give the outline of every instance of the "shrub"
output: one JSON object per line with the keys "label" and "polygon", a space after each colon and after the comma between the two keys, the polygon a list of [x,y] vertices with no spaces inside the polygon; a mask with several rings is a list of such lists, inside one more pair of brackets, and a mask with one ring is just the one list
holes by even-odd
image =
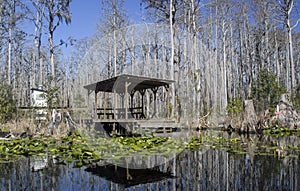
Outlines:
{"label": "shrub", "polygon": [[232,117],[236,116],[240,116],[242,112],[243,108],[242,107],[242,100],[234,97],[232,98],[228,101],[228,104],[226,108],[227,111],[229,116]]}
{"label": "shrub", "polygon": [[252,96],[254,103],[255,110],[258,112],[262,112],[269,108],[270,111],[274,111],[278,102],[279,96],[284,93],[286,93],[286,89],[278,82],[276,80],[276,76],[274,73],[270,72],[266,69],[262,69],[258,74],[257,81],[253,80],[252,92]]}
{"label": "shrub", "polygon": [[300,83],[295,89],[292,96],[292,100],[294,107],[297,111],[300,111]]}
{"label": "shrub", "polygon": [[7,122],[7,121],[11,120],[16,111],[16,103],[14,99],[13,98],[12,89],[10,86],[6,85],[1,85],[0,88],[0,122],[3,123]]}

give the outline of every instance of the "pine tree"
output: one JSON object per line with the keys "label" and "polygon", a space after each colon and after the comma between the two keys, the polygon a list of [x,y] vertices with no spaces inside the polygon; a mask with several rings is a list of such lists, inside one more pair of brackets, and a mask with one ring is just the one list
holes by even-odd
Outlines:
{"label": "pine tree", "polygon": [[270,111],[275,110],[276,104],[277,106],[279,96],[284,93],[286,92],[286,90],[281,84],[276,81],[276,76],[274,73],[270,72],[266,69],[262,69],[258,74],[257,79],[253,79],[252,96],[252,97],[254,101],[254,105],[257,112],[261,112],[267,109],[270,109]]}

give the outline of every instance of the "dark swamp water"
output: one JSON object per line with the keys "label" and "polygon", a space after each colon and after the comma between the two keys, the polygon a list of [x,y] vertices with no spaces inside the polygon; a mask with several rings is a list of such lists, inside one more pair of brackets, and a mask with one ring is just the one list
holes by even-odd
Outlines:
{"label": "dark swamp water", "polygon": [[[7,190],[67,190],[156,190],[245,190],[300,190],[300,163],[299,156],[287,157],[281,157],[269,155],[261,155],[250,153],[240,154],[229,152],[225,149],[214,147],[201,147],[194,150],[190,150],[186,149],[178,154],[173,158],[153,168],[145,169],[127,169],[123,167],[108,164],[104,165],[84,166],[76,169],[72,163],[58,164],[51,156],[41,156],[15,159],[13,162],[0,162],[0,190]],[[248,139],[253,142],[252,138]]]}

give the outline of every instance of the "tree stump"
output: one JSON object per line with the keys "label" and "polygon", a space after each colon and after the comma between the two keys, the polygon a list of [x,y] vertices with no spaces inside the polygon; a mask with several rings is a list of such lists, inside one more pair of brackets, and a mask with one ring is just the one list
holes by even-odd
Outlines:
{"label": "tree stump", "polygon": [[277,105],[275,113],[274,112],[275,116],[272,117],[270,121],[270,125],[275,126],[280,126],[290,128],[296,128],[300,127],[300,123],[298,115],[296,111],[296,110],[293,109],[293,105],[292,102],[291,102],[288,94],[282,94]]}
{"label": "tree stump", "polygon": [[240,131],[241,133],[245,133],[254,132],[256,131],[256,127],[258,119],[254,108],[253,100],[245,100],[243,103],[243,120],[241,124]]}

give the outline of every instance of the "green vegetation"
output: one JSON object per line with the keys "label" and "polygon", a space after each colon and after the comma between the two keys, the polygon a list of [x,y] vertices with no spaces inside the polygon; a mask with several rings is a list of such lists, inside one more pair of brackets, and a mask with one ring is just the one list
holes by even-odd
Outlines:
{"label": "green vegetation", "polygon": [[263,131],[263,134],[266,135],[279,137],[288,136],[292,136],[292,135],[300,137],[300,130],[294,129],[290,129],[286,127],[274,126],[270,127],[265,127]]}
{"label": "green vegetation", "polygon": [[[281,147],[277,140],[269,140],[266,142],[259,140],[250,138],[240,137],[236,137],[226,138],[222,136],[215,135],[213,136],[201,136],[192,138],[190,142],[187,144],[186,148],[196,151],[200,149],[217,149],[224,150],[227,152],[234,154],[246,154],[262,156],[262,155],[267,156],[282,157],[298,157],[300,153],[300,146],[294,146],[288,143]],[[298,138],[300,138],[300,132],[297,132]]]}
{"label": "green vegetation", "polygon": [[84,137],[76,131],[74,135],[65,136],[59,139],[41,137],[10,140],[0,140],[0,161],[8,161],[20,157],[48,155],[52,156],[62,164],[67,163],[74,163],[74,167],[87,166],[101,160],[112,160],[117,163],[122,162],[124,158],[129,157],[140,156],[145,157],[153,155],[169,156],[172,154],[181,152],[185,149],[196,151],[200,150],[204,151],[210,149],[218,149],[235,154],[240,154],[265,155],[277,157],[297,157],[300,153],[300,146],[294,146],[288,143],[283,146],[278,145],[277,137],[281,137],[293,135],[294,136],[300,138],[300,131],[291,131],[285,128],[271,128],[263,131],[264,136],[276,137],[270,141],[269,139],[265,142],[261,140],[237,136],[230,137],[224,136],[223,132],[217,131],[211,134],[207,133],[192,137],[187,141],[186,140],[152,136],[132,137],[112,137],[111,139],[103,138],[94,138]]}
{"label": "green vegetation", "polygon": [[0,161],[11,160],[17,157],[26,157],[34,155],[43,155],[48,154],[53,156],[62,163],[69,162],[74,162],[76,167],[87,165],[100,160],[106,160],[110,159],[117,160],[123,157],[127,157],[139,155],[143,155],[148,156],[154,153],[157,153],[163,155],[167,155],[174,151],[183,151],[180,147],[181,142],[172,140],[168,138],[163,138],[151,136],[152,137],[114,137],[111,139],[103,138],[93,139],[83,136],[77,132],[74,134],[69,136],[65,136],[60,139],[48,138],[43,137],[8,140],[0,140]]}
{"label": "green vegetation", "polygon": [[48,83],[45,83],[44,85],[46,92],[44,95],[46,98],[47,102],[47,106],[50,108],[54,108],[59,106],[59,92],[60,88],[57,86],[52,85],[55,84],[55,79],[53,77],[49,77],[48,79]]}
{"label": "green vegetation", "polygon": [[10,140],[0,140],[0,160],[10,160],[16,157],[24,156],[26,157],[34,155],[40,155],[49,154],[67,161],[74,160],[81,163],[85,160],[96,160],[97,158],[92,152],[89,148],[85,141],[80,134],[75,134],[71,136],[66,136],[59,140],[52,138],[45,138],[41,137],[37,138],[29,138]]}
{"label": "green vegetation", "polygon": [[228,102],[228,104],[226,108],[227,111],[229,116],[232,118],[236,116],[240,116],[243,110],[242,104],[242,100],[234,97],[235,98],[230,99]]}
{"label": "green vegetation", "polygon": [[14,114],[15,114],[16,110],[16,103],[14,99],[13,100],[13,95],[11,87],[6,85],[1,85],[0,88],[0,123],[4,123],[12,119]]}
{"label": "green vegetation", "polygon": [[84,97],[80,94],[77,93],[75,96],[73,103],[74,103],[74,106],[80,108],[80,107],[84,107],[84,101],[85,101]]}
{"label": "green vegetation", "polygon": [[292,100],[294,107],[299,113],[300,109],[300,84],[299,84],[296,89],[295,89],[293,93]]}
{"label": "green vegetation", "polygon": [[168,138],[163,138],[157,137],[151,136],[153,137],[148,137],[144,136],[146,137],[119,137],[115,138],[116,141],[122,145],[127,146],[135,150],[141,150],[154,148],[160,146],[165,143],[170,139]]}
{"label": "green vegetation", "polygon": [[285,88],[278,82],[276,80],[276,75],[266,69],[262,69],[258,74],[257,81],[253,80],[252,93],[252,97],[254,101],[255,110],[258,112],[266,111],[264,110],[268,109],[272,112],[274,111],[276,106],[278,102],[278,99],[280,95],[286,92]]}
{"label": "green vegetation", "polygon": [[58,106],[59,106],[59,100],[58,91],[60,88],[56,86],[53,87],[46,90],[47,94],[47,104],[49,108],[54,108]]}

